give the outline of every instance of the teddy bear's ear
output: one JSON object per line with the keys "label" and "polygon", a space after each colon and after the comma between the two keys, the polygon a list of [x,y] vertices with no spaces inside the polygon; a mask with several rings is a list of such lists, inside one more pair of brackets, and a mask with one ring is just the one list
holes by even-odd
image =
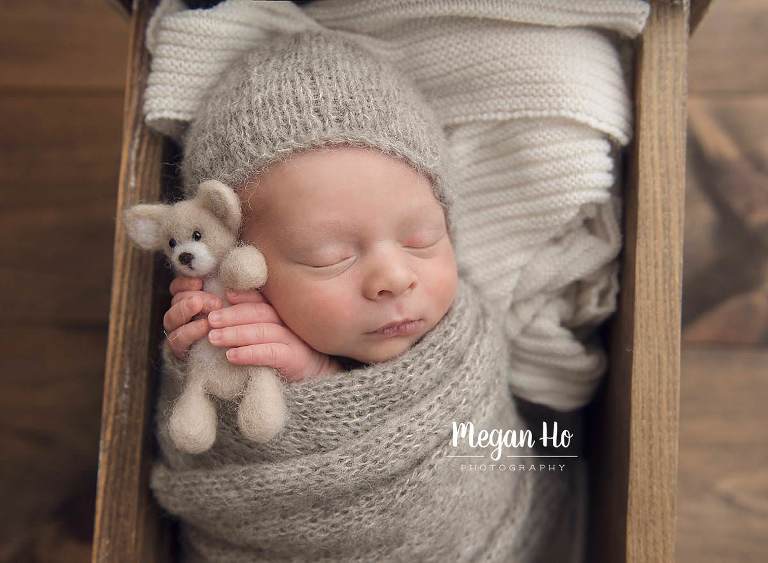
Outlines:
{"label": "teddy bear's ear", "polygon": [[242,215],[241,207],[239,198],[233,189],[219,181],[215,180],[208,180],[201,183],[198,187],[196,194],[195,199],[201,207],[205,208],[225,224],[230,231],[236,234],[240,226]]}
{"label": "teddy bear's ear", "polygon": [[171,206],[166,204],[139,204],[127,209],[124,213],[124,218],[128,235],[137,245],[146,250],[159,250],[164,247],[165,241],[162,225],[163,216],[167,213]]}

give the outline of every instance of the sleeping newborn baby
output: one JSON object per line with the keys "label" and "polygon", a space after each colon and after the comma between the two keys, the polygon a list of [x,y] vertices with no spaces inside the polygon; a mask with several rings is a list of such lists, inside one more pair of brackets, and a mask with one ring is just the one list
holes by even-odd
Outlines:
{"label": "sleeping newborn baby", "polygon": [[[392,68],[337,33],[312,31],[276,38],[233,63],[217,83],[185,135],[182,168],[187,195],[206,178],[222,181],[238,192],[246,219],[240,237],[261,249],[267,261],[268,281],[261,290],[228,295],[229,307],[201,289],[198,281],[181,278],[172,281],[173,302],[165,318],[164,363],[155,419],[160,455],[152,467],[151,488],[160,505],[180,520],[184,561],[273,561],[564,561],[571,544],[559,542],[564,552],[544,554],[544,547],[558,544],[552,535],[569,517],[567,490],[558,473],[515,471],[517,461],[494,457],[465,434],[525,430],[507,385],[508,354],[499,316],[457,270],[450,166],[445,135],[422,95]],[[275,366],[285,379],[283,390],[288,416],[284,428],[266,444],[246,440],[238,430],[236,401],[217,401],[218,431],[212,449],[194,456],[177,450],[168,434],[168,417],[185,378],[185,352],[193,342],[205,338],[225,349],[232,364]],[[489,470],[469,471],[466,461],[494,464]],[[519,445],[513,457],[530,456],[531,446]],[[457,437],[457,424],[469,430]]]}
{"label": "sleeping newborn baby", "polygon": [[[350,360],[367,364],[392,359],[408,349],[441,320],[454,300],[457,283],[457,268],[444,209],[433,194],[429,179],[404,161],[374,149],[343,145],[310,150],[294,155],[252,179],[240,192],[245,216],[241,238],[263,251],[268,265],[268,281],[260,292],[229,293],[228,300],[235,305],[224,308],[217,296],[201,292],[202,281],[195,278],[176,278],[171,285],[172,305],[164,318],[169,344],[177,358],[182,358],[192,342],[207,335],[211,343],[228,349],[227,356],[233,364],[274,366],[289,382],[337,371]],[[207,314],[207,318],[192,320],[194,316]]]}

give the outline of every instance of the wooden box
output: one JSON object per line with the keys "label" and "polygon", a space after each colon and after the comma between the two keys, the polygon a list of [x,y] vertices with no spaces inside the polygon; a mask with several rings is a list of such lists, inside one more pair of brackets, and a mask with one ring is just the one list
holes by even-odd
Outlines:
{"label": "wooden box", "polygon": [[[682,231],[684,188],[686,72],[689,2],[654,0],[646,29],[637,43],[634,92],[636,125],[634,142],[625,155],[626,183],[620,305],[609,325],[610,371],[593,404],[587,410],[587,448],[590,460],[590,513],[587,562],[673,562],[675,549],[681,299]],[[148,487],[148,468],[154,453],[150,419],[158,371],[158,335],[162,312],[167,309],[170,275],[159,260],[130,246],[120,221],[115,232],[113,281],[103,405],[93,561],[130,562],[174,561],[174,531],[172,521],[163,516]],[[155,201],[172,184],[174,170],[164,164],[177,158],[170,143],[144,125],[141,107],[150,62],[144,43],[144,30],[155,3],[150,0],[135,0],[131,10],[131,36],[124,111],[124,129],[117,212],[139,201]],[[690,13],[698,20],[708,2],[694,3]]]}

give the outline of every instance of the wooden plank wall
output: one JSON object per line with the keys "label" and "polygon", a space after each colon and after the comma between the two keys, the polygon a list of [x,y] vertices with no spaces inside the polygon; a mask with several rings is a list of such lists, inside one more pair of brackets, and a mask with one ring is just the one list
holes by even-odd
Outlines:
{"label": "wooden plank wall", "polygon": [[97,0],[73,0],[64,4],[43,0],[12,0],[3,2],[0,31],[0,267],[2,378],[0,385],[0,428],[3,461],[0,465],[0,494],[5,509],[0,510],[0,561],[63,562],[88,560],[90,551],[99,431],[99,416],[108,321],[115,201],[120,152],[121,120],[128,21],[115,9]]}
{"label": "wooden plank wall", "polygon": [[678,543],[677,560],[710,563],[728,561],[751,563],[764,562],[768,551],[768,448],[762,429],[768,428],[768,348],[768,158],[768,4],[763,0],[714,0],[689,45],[689,162],[687,183],[683,312],[683,373],[681,388]]}

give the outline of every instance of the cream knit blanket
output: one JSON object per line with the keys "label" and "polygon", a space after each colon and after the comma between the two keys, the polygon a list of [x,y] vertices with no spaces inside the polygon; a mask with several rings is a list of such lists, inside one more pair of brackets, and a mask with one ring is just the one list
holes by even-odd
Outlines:
{"label": "cream knit blanket", "polygon": [[[500,470],[472,471],[461,468],[468,462],[492,464],[490,449],[471,448],[465,440],[452,446],[452,422],[472,422],[477,429],[525,430],[503,376],[505,341],[498,327],[499,316],[484,307],[475,289],[461,279],[453,306],[437,326],[400,357],[374,365],[285,385],[286,402],[290,416],[286,427],[274,441],[260,445],[243,438],[238,428],[235,403],[219,401],[220,421],[216,444],[206,453],[195,456],[176,451],[167,433],[168,412],[184,374],[184,365],[165,349],[165,370],[158,407],[157,429],[163,459],[152,468],[151,485],[160,505],[183,520],[184,561],[248,562],[311,561],[535,562],[569,561],[578,539],[568,535],[558,538],[560,552],[547,552],[573,512],[567,487],[568,473]],[[529,455],[530,448],[505,449],[504,454]],[[496,463],[516,465],[522,461],[504,456]],[[485,455],[484,460],[452,456]]]}
{"label": "cream knit blanket", "polygon": [[640,0],[325,0],[299,7],[291,2],[228,0],[209,10],[185,10],[180,0],[164,0],[150,23],[147,39],[153,56],[144,109],[147,121],[155,128],[179,139],[212,81],[238,54],[276,34],[312,28],[332,28],[366,45],[410,77],[433,106],[447,134],[456,176],[457,204],[456,252],[461,276],[470,281],[494,307],[505,312],[504,329],[510,344],[507,378],[516,395],[563,411],[578,408],[589,401],[606,367],[605,354],[595,339],[594,328],[615,310],[617,287],[617,256],[621,246],[619,184],[615,168],[615,151],[631,138],[631,109],[620,40],[635,37],[643,28],[649,7]]}

